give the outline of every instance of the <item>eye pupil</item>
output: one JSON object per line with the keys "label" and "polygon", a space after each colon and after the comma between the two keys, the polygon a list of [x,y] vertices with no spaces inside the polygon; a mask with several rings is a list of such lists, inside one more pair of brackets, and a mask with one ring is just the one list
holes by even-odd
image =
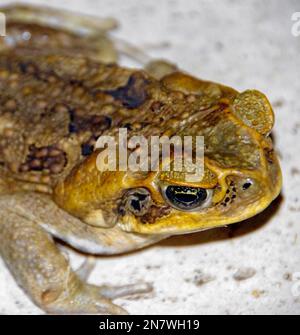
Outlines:
{"label": "eye pupil", "polygon": [[166,189],[166,195],[169,200],[170,201],[176,206],[182,209],[192,209],[198,207],[203,202],[207,199],[207,193],[206,189],[200,188],[189,187],[175,186],[168,186]]}
{"label": "eye pupil", "polygon": [[193,202],[197,199],[195,194],[176,194],[175,196],[176,200],[180,201],[181,202],[189,203]]}

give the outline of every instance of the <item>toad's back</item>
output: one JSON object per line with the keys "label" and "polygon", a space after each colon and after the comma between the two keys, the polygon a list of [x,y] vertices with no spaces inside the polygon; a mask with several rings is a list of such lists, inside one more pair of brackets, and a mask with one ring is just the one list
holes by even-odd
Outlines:
{"label": "toad's back", "polygon": [[[59,38],[55,39],[55,29],[39,27],[35,25],[15,23],[9,25],[8,36],[22,35],[26,39],[30,36],[28,41],[14,39],[16,43],[2,43],[2,52],[0,56],[0,86],[1,90],[0,101],[0,127],[1,173],[8,179],[19,180],[18,186],[27,190],[38,190],[51,192],[52,186],[68,174],[73,167],[92,153],[97,139],[101,134],[114,133],[120,127],[126,127],[129,133],[136,133],[146,135],[159,135],[168,130],[169,134],[178,133],[179,127],[184,128],[184,124],[188,125],[187,115],[193,115],[193,111],[206,110],[210,107],[224,109],[224,103],[218,104],[219,99],[222,95],[218,86],[214,85],[208,95],[187,95],[171,88],[142,71],[130,70],[111,64],[106,64],[92,59],[94,54],[87,47],[87,57],[78,54],[78,41],[75,46],[71,43],[72,35],[61,36],[62,32],[57,30]],[[53,40],[51,46],[47,50],[41,49],[42,40],[38,34],[50,36]],[[67,36],[68,40],[67,48],[58,48]],[[233,89],[226,94],[235,94]],[[85,39],[83,38],[83,49],[85,46]],[[202,130],[197,126],[197,133]],[[103,44],[108,42],[103,38]]]}

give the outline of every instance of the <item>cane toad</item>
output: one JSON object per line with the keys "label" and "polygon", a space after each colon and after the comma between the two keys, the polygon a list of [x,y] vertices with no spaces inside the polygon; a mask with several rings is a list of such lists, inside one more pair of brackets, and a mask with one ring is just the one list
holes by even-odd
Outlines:
{"label": "cane toad", "polygon": [[[87,267],[73,272],[67,260],[56,246],[55,237],[86,253],[93,254],[118,254],[144,247],[172,235],[189,233],[226,225],[244,220],[264,210],[279,194],[281,187],[281,173],[270,135],[275,119],[269,100],[260,91],[250,90],[240,93],[229,87],[195,78],[163,62],[153,62],[143,70],[129,69],[117,65],[118,52],[106,33],[115,25],[113,20],[100,20],[43,8],[12,6],[1,9],[7,17],[7,36],[0,39],[0,207],[1,213],[0,236],[0,252],[8,267],[18,282],[37,305],[51,313],[87,313],[122,314],[127,311],[111,302],[116,297],[151,290],[149,285],[140,283],[123,287],[95,286],[86,283]],[[101,135],[115,135],[119,128],[126,128],[129,136],[142,135],[146,138],[164,135],[205,136],[204,178],[188,183],[183,174],[172,171],[99,171],[97,164],[98,149],[96,143]]]}

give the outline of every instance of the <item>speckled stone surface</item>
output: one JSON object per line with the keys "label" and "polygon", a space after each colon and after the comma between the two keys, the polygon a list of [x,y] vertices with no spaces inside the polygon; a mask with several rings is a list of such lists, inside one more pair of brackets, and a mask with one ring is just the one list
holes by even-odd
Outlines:
{"label": "speckled stone surface", "polygon": [[[167,58],[192,74],[231,86],[241,91],[250,88],[255,88],[264,92],[272,102],[276,113],[275,140],[281,159],[284,178],[284,188],[281,197],[262,214],[248,221],[228,227],[191,235],[174,237],[148,249],[119,257],[98,257],[97,266],[90,279],[94,283],[124,284],[140,281],[151,281],[155,288],[153,293],[128,299],[115,300],[131,313],[150,314],[300,314],[300,110],[300,37],[295,37],[291,34],[292,22],[291,17],[294,12],[300,12],[299,0],[242,1],[232,0],[209,1],[205,0],[164,0],[159,2],[152,0],[97,0],[64,2],[52,0],[51,5],[102,16],[111,16],[119,19],[120,27],[113,35],[135,44],[154,57]],[[39,314],[43,312],[36,307],[16,284],[1,260],[0,263],[0,314]],[[72,252],[70,256],[72,264],[76,268],[84,258]],[[40,0],[31,3],[50,3]]]}

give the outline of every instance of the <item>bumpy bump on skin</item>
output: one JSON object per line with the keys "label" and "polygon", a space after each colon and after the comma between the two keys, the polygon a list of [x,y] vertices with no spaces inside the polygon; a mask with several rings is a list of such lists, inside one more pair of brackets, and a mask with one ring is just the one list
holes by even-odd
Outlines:
{"label": "bumpy bump on skin", "polygon": [[263,135],[269,134],[274,124],[274,114],[271,106],[268,100],[265,95],[258,91],[254,90],[247,90],[236,97],[233,103],[233,112],[247,125],[253,128]]}

